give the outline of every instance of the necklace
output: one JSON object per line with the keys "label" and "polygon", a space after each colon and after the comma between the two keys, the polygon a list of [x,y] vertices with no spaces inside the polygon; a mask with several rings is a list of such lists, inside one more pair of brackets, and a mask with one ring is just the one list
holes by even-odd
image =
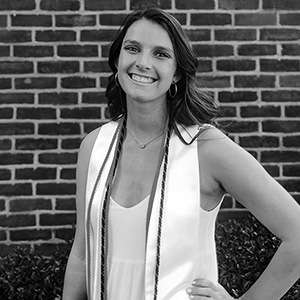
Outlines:
{"label": "necklace", "polygon": [[155,140],[157,139],[164,134],[164,132],[160,133],[160,134],[149,141],[145,143],[140,143],[133,135],[128,128],[127,130],[131,136],[137,144],[140,149],[145,149],[146,147],[147,146]]}

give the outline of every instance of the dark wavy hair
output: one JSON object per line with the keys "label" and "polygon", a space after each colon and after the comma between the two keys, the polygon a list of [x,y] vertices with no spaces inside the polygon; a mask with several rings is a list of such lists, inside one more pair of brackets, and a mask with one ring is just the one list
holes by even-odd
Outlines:
{"label": "dark wavy hair", "polygon": [[177,83],[178,91],[176,96],[172,99],[167,92],[167,103],[169,115],[169,119],[172,127],[175,128],[177,123],[184,126],[199,125],[206,123],[212,124],[218,115],[219,111],[212,98],[200,88],[196,77],[196,73],[198,62],[197,58],[191,47],[189,38],[177,20],[170,14],[157,7],[149,6],[133,12],[127,16],[110,47],[108,63],[113,73],[109,78],[108,86],[106,91],[109,113],[112,120],[117,120],[127,112],[126,101],[126,95],[118,83],[115,78],[117,71],[116,63],[119,56],[124,38],[129,27],[135,22],[143,18],[162,26],[167,32],[173,45],[177,66],[176,74],[180,76],[180,80]]}

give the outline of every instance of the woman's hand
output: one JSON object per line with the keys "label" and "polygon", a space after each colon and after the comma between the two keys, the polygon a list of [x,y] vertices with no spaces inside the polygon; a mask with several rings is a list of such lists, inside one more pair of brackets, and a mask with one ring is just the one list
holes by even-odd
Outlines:
{"label": "woman's hand", "polygon": [[206,300],[210,299],[217,300],[234,300],[234,298],[230,296],[226,290],[219,284],[215,284],[209,280],[205,279],[195,279],[193,282],[191,287],[187,288],[187,292],[190,298],[196,300]]}

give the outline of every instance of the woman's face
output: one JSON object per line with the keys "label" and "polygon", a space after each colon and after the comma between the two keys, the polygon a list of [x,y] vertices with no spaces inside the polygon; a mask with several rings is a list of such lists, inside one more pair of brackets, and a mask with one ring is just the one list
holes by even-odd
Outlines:
{"label": "woman's face", "polygon": [[133,23],[128,29],[123,41],[118,61],[117,60],[118,76],[119,82],[127,96],[127,101],[149,102],[166,100],[166,94],[173,80],[175,80],[176,62],[173,46],[167,31],[161,26],[146,19],[142,19]]}

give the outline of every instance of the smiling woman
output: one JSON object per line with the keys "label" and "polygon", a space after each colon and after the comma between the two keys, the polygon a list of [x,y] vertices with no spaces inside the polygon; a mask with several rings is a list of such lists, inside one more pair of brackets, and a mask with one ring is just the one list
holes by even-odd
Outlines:
{"label": "smiling woman", "polygon": [[110,77],[106,95],[112,120],[88,135],[81,144],[78,160],[77,175],[77,220],[76,233],[66,272],[63,300],[89,299],[94,300],[175,300],[194,299],[233,300],[232,296],[218,282],[218,269],[214,236],[216,218],[226,192],[230,194],[247,208],[283,242],[267,269],[253,286],[242,296],[243,300],[263,299],[268,300],[278,300],[300,276],[300,208],[292,198],[262,167],[251,155],[233,142],[214,126],[218,110],[211,98],[202,93],[196,82],[197,59],[183,30],[175,18],[161,9],[150,7],[133,13],[128,16],[111,46],[109,56],[109,64],[113,73]]}

